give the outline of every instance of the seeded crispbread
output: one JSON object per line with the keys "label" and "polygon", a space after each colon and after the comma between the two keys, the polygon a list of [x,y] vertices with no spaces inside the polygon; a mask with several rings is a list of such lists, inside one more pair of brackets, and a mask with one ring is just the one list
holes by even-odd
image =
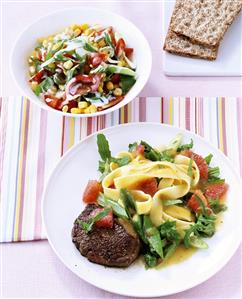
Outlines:
{"label": "seeded crispbread", "polygon": [[217,56],[218,48],[218,46],[214,47],[208,47],[196,44],[193,44],[187,37],[179,35],[175,33],[171,30],[169,28],[166,38],[164,46],[164,50],[168,51],[170,53],[193,58],[197,58],[209,60],[215,60]]}
{"label": "seeded crispbread", "polygon": [[184,35],[188,37],[193,43],[197,43],[208,46],[213,46],[218,45],[223,38],[225,33],[236,17],[242,9],[242,0],[177,0],[173,13],[173,21],[171,27],[172,30],[178,34]]}

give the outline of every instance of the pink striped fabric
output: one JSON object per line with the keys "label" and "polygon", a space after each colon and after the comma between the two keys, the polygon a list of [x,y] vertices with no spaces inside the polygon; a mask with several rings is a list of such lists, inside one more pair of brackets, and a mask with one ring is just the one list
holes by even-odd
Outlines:
{"label": "pink striped fabric", "polygon": [[227,154],[242,175],[242,99],[236,98],[204,98],[198,97],[138,98],[118,111],[102,116],[85,119],[76,119],[69,117],[62,117],[50,112],[41,109],[22,97],[11,97],[0,99],[1,128],[0,135],[0,157],[1,203],[1,242],[41,239],[46,237],[42,226],[40,210],[42,193],[47,179],[51,171],[63,154],[81,139],[92,133],[107,127],[128,122],[155,122],[164,123],[187,129],[204,137]]}

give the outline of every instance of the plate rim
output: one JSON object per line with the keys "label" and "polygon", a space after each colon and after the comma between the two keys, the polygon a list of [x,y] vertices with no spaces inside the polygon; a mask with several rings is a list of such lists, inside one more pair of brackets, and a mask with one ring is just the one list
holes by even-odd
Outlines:
{"label": "plate rim", "polygon": [[[50,239],[47,231],[46,226],[44,211],[44,207],[46,200],[46,195],[52,178],[58,169],[59,165],[61,165],[66,158],[82,143],[100,133],[103,133],[109,130],[114,130],[117,128],[124,127],[135,126],[139,125],[144,126],[148,125],[153,126],[157,126],[170,128],[178,130],[182,133],[188,133],[193,136],[220,153],[221,154],[231,170],[241,184],[239,189],[242,195],[242,179],[238,171],[234,167],[231,161],[220,149],[215,147],[212,143],[205,138],[191,131],[171,125],[155,122],[131,122],[108,127],[101,130],[95,132],[87,136],[81,140],[75,145],[68,149],[62,157],[58,161],[47,179],[42,197],[41,206],[41,215],[42,221],[46,234],[47,239],[52,249],[60,260],[65,266],[68,269],[73,273],[86,282],[87,282],[93,286],[111,293],[120,295],[125,296],[141,298],[161,297],[176,294],[193,288],[205,282],[219,272],[229,261],[238,249],[242,241],[242,233],[238,238],[234,246],[233,250],[228,253],[220,264],[211,273],[207,272],[197,281],[185,287],[181,287],[180,289],[163,293],[161,292],[155,292],[151,294],[146,293],[142,294],[136,294],[127,292],[124,290],[111,290],[107,287],[93,281],[87,277],[84,277],[77,272],[76,270],[66,263]],[[240,231],[242,232],[242,227],[240,227]]]}

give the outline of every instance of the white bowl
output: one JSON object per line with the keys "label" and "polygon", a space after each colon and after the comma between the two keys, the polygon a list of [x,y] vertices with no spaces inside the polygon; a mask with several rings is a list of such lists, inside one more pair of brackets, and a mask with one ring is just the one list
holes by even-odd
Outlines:
{"label": "white bowl", "polygon": [[[152,63],[151,51],[148,42],[140,30],[136,26],[126,19],[114,13],[104,10],[93,8],[79,6],[70,9],[60,10],[54,13],[41,18],[24,30],[18,39],[14,47],[11,57],[11,68],[15,81],[25,96],[42,108],[62,115],[74,117],[85,117],[101,115],[108,113],[120,108],[130,102],[138,95],[145,85],[149,77]],[[56,110],[50,107],[33,93],[28,83],[28,57],[34,48],[37,42],[37,38],[47,36],[58,32],[65,28],[65,27],[76,23],[100,24],[106,26],[113,26],[113,28],[123,36],[129,47],[134,48],[134,59],[137,65],[137,81],[121,102],[114,106],[106,110],[91,114],[71,114]]]}

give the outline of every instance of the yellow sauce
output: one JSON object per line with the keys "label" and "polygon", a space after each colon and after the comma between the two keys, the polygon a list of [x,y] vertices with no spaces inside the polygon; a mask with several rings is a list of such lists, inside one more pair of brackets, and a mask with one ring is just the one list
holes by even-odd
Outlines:
{"label": "yellow sauce", "polygon": [[156,269],[160,269],[165,267],[180,263],[186,260],[192,256],[197,250],[196,248],[191,248],[193,247],[187,248],[186,249],[184,245],[179,245],[173,255],[163,262],[159,264],[156,268]]}

